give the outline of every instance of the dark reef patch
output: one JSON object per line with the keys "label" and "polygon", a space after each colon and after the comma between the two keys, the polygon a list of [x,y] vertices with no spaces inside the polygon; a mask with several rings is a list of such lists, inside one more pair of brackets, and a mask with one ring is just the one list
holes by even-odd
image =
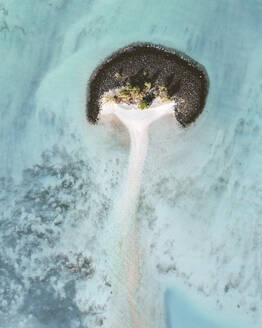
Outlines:
{"label": "dark reef patch", "polygon": [[184,126],[194,121],[202,111],[204,107],[208,90],[209,81],[207,73],[204,67],[186,55],[176,50],[167,48],[161,45],[156,45],[148,43],[134,43],[115,52],[97,67],[92,74],[88,84],[86,110],[88,120],[93,123],[97,121],[99,110],[99,99],[105,92],[122,86],[128,82],[133,86],[143,86],[145,82],[151,82],[152,84],[165,85],[170,96],[176,95],[185,99],[186,101],[183,108],[176,108],[175,113],[177,120]]}

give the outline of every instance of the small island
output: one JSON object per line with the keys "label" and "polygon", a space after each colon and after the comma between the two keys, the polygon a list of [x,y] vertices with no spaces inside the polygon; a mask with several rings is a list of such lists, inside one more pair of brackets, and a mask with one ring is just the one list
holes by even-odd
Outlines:
{"label": "small island", "polygon": [[160,308],[153,298],[141,301],[144,297],[142,286],[146,283],[143,274],[144,261],[139,238],[139,226],[136,217],[136,211],[138,206],[140,190],[149,137],[149,130],[156,121],[167,119],[174,120],[171,125],[174,132],[193,122],[202,111],[204,106],[207,93],[208,81],[204,68],[183,54],[163,47],[150,44],[135,44],[121,49],[103,62],[93,73],[89,82],[87,96],[87,118],[92,124],[98,121],[106,126],[111,120],[116,118],[128,131],[130,139],[129,161],[127,175],[112,209],[106,232],[108,247],[111,251],[108,261],[108,275],[115,292],[112,297],[111,313],[114,327],[150,328],[163,326],[163,319]]}

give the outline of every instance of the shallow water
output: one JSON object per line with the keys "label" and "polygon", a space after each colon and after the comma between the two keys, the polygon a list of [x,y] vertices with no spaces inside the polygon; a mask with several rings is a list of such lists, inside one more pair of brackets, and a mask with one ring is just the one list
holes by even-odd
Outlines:
{"label": "shallow water", "polygon": [[[205,327],[205,320],[210,320],[214,326],[232,327],[240,321],[244,327],[260,327],[262,322],[261,278],[261,166],[262,162],[261,141],[262,104],[261,63],[261,1],[223,0],[122,1],[118,0],[74,1],[58,0],[30,1],[3,0],[0,6],[0,56],[2,65],[0,71],[0,152],[1,156],[0,221],[1,246],[0,255],[0,327],[97,327],[103,322],[106,328],[110,312],[107,306],[111,291],[107,273],[109,250],[100,239],[127,170],[128,152],[128,140],[126,132],[119,126],[106,130],[101,126],[89,126],[85,119],[85,96],[87,80],[95,66],[106,56],[118,48],[134,41],[151,41],[182,50],[206,67],[210,80],[210,90],[205,110],[196,123],[180,134],[176,134],[170,121],[157,122],[151,132],[137,217],[140,227],[140,241],[146,255],[144,274],[149,284],[141,287],[149,291],[148,298],[154,295],[157,305],[166,304],[167,327],[191,327],[192,323],[183,318],[192,316],[200,327]],[[164,304],[164,295],[167,288],[174,291],[169,293]],[[175,296],[178,286],[183,296]]]}

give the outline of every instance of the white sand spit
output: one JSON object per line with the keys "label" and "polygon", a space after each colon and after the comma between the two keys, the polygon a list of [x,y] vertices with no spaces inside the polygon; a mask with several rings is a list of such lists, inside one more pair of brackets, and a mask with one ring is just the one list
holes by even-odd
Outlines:
{"label": "white sand spit", "polygon": [[113,274],[112,280],[115,285],[115,299],[114,306],[117,313],[115,318],[117,323],[114,327],[153,328],[155,319],[151,317],[151,311],[147,308],[146,304],[139,304],[136,300],[136,292],[142,277],[140,272],[141,258],[139,247],[137,240],[137,228],[135,215],[140,189],[142,173],[147,150],[149,125],[165,116],[171,116],[174,112],[174,102],[153,104],[149,109],[139,110],[136,105],[131,105],[111,103],[104,104],[100,113],[100,117],[102,120],[108,116],[112,115],[117,117],[128,130],[130,136],[131,144],[129,159],[128,174],[121,193],[115,205],[112,221],[110,221],[112,236],[117,242],[113,243],[114,247],[113,251],[115,259],[110,263]]}

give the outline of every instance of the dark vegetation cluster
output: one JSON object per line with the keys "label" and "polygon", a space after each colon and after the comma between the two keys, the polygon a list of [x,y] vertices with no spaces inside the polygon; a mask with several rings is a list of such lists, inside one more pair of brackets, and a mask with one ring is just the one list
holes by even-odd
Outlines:
{"label": "dark vegetation cluster", "polygon": [[185,106],[178,106],[174,108],[176,119],[184,126],[194,121],[203,110],[208,90],[208,78],[205,68],[184,54],[172,49],[169,49],[162,46],[145,43],[135,43],[121,49],[113,54],[97,67],[91,76],[88,84],[87,95],[87,104],[86,111],[88,120],[93,123],[97,121],[100,108],[100,100],[106,92],[117,89],[122,90],[126,93],[126,88],[132,89],[137,88],[143,95],[140,106],[146,108],[153,100],[155,96],[153,92],[143,93],[149,84],[155,92],[159,87],[165,87],[167,97],[176,97],[184,100]]}

